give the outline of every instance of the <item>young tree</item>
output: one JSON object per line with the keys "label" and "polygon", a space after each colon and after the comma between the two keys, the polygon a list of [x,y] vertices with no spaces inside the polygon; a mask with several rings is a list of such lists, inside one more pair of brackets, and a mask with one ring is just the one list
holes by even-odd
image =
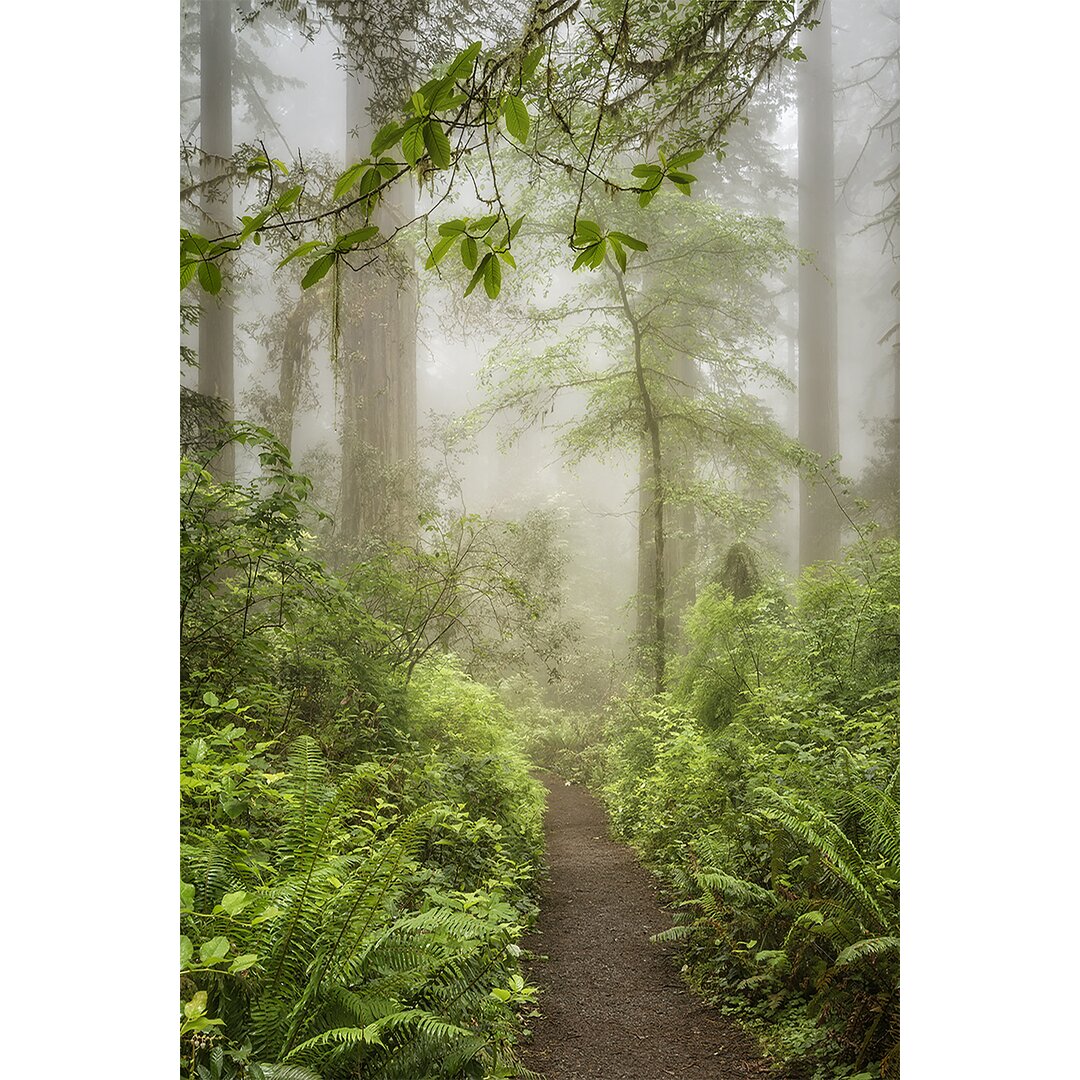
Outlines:
{"label": "young tree", "polygon": [[[765,382],[784,382],[784,376],[761,358],[758,349],[767,343],[772,301],[762,281],[794,254],[778,221],[728,213],[705,201],[663,195],[654,212],[612,208],[611,220],[622,227],[608,232],[607,247],[596,269],[571,296],[531,314],[530,329],[496,349],[487,376],[491,396],[481,412],[514,410],[526,426],[544,417],[559,430],[561,447],[571,463],[595,454],[640,454],[645,465],[639,491],[639,603],[642,657],[658,693],[664,688],[670,645],[670,542],[673,516],[689,506],[739,537],[750,535],[769,513],[777,475],[793,448],[754,393]],[[597,224],[580,218],[578,240],[600,242]],[[577,399],[570,415],[553,413],[562,395]],[[639,251],[632,271],[627,267],[626,249]]]}

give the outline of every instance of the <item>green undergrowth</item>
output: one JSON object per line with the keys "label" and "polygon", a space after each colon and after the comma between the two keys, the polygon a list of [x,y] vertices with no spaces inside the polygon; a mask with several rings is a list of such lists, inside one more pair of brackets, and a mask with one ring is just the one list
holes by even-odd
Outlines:
{"label": "green undergrowth", "polygon": [[895,543],[883,542],[840,563],[810,568],[792,588],[771,582],[739,602],[718,586],[706,589],[686,617],[686,650],[662,697],[630,692],[594,721],[525,708],[517,713],[526,747],[538,763],[591,785],[606,801],[615,834],[631,842],[664,883],[676,914],[676,927],[658,937],[681,943],[685,974],[692,985],[750,1028],[786,1074],[826,1080],[838,1077],[893,1078],[899,1073],[899,730],[898,724],[899,566]]}
{"label": "green undergrowth", "polygon": [[519,939],[536,917],[536,871],[542,855],[542,790],[510,735],[499,697],[464,674],[451,656],[435,652],[409,665],[400,660],[401,627],[380,614],[370,597],[386,591],[385,563],[361,564],[340,577],[319,560],[306,513],[307,480],[292,471],[285,451],[267,431],[237,426],[230,437],[259,454],[260,474],[247,484],[218,484],[201,461],[181,462],[181,1074],[194,1080],[329,1080],[360,1075],[373,1080],[529,1077],[514,1052],[535,997],[521,971]]}

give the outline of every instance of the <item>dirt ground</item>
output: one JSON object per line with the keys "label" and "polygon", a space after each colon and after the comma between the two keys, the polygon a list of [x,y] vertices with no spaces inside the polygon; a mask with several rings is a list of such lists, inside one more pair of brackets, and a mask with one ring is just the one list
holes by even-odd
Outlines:
{"label": "dirt ground", "polygon": [[760,1080],[770,1074],[746,1033],[695,997],[683,984],[668,946],[651,944],[649,937],[673,924],[659,905],[654,880],[627,846],[609,839],[606,815],[600,804],[587,790],[547,774],[542,779],[549,790],[545,826],[550,877],[544,883],[538,931],[524,944],[541,957],[529,965],[529,979],[543,989],[539,1004],[544,1016],[533,1023],[533,1035],[525,1048],[524,1063],[552,1080]]}

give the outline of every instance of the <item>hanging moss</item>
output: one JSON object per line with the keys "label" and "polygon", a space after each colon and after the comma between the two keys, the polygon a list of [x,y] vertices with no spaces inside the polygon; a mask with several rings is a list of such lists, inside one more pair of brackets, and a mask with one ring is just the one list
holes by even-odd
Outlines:
{"label": "hanging moss", "polygon": [[754,555],[749,547],[744,542],[736,542],[729,548],[720,577],[720,584],[733,595],[736,600],[743,600],[754,594],[760,587],[761,579]]}

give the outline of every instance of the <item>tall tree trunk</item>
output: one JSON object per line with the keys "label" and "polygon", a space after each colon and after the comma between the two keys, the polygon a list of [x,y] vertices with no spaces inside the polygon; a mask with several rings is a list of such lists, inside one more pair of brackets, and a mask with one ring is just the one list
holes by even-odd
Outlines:
{"label": "tall tree trunk", "polygon": [[[797,441],[799,434],[798,353],[798,292],[793,282],[789,295],[785,334],[787,349],[786,374],[796,389],[787,399],[784,430],[786,435]],[[798,575],[800,567],[799,538],[800,534],[800,477],[791,475],[786,481],[785,489],[789,501],[784,513],[785,565],[793,577]]]}
{"label": "tall tree trunk", "polygon": [[303,297],[294,306],[286,321],[280,361],[278,385],[278,436],[292,454],[296,412],[301,382],[305,375],[311,346],[310,329],[310,308]]}
{"label": "tall tree trunk", "polygon": [[[808,59],[798,64],[799,245],[813,254],[814,263],[799,267],[799,439],[825,463],[839,452],[835,213],[830,0],[824,0],[819,11],[820,25],[804,37],[802,45]],[[842,518],[828,487],[804,476],[800,483],[800,526],[799,559],[801,566],[839,556]]]}
{"label": "tall tree trunk", "polygon": [[[228,172],[233,151],[232,134],[232,70],[233,42],[231,20],[232,5],[220,0],[202,0],[200,8],[200,179],[205,186],[201,206],[207,219],[206,234],[212,237],[230,229],[233,221],[232,180],[221,178]],[[234,400],[234,367],[233,362],[234,316],[231,300],[224,289],[216,297],[202,292],[198,330],[198,393],[218,400],[223,404],[222,416],[231,420]],[[211,464],[211,470],[220,481],[231,481],[236,473],[233,447],[230,443]],[[228,264],[227,258],[221,265],[223,272]]]}
{"label": "tall tree trunk", "polygon": [[[401,516],[391,481],[400,481],[416,449],[416,280],[412,251],[398,242],[396,255],[405,265],[391,269],[389,252],[360,274],[341,269],[341,380],[343,391],[341,506],[340,520],[344,539],[354,543],[373,531],[400,532],[400,524],[391,518]],[[347,77],[346,125],[347,129],[346,164],[353,164],[367,153],[375,128],[369,114],[372,82],[362,73],[350,72]],[[410,185],[400,182],[390,189],[372,220],[387,234],[412,217],[413,197]]]}

